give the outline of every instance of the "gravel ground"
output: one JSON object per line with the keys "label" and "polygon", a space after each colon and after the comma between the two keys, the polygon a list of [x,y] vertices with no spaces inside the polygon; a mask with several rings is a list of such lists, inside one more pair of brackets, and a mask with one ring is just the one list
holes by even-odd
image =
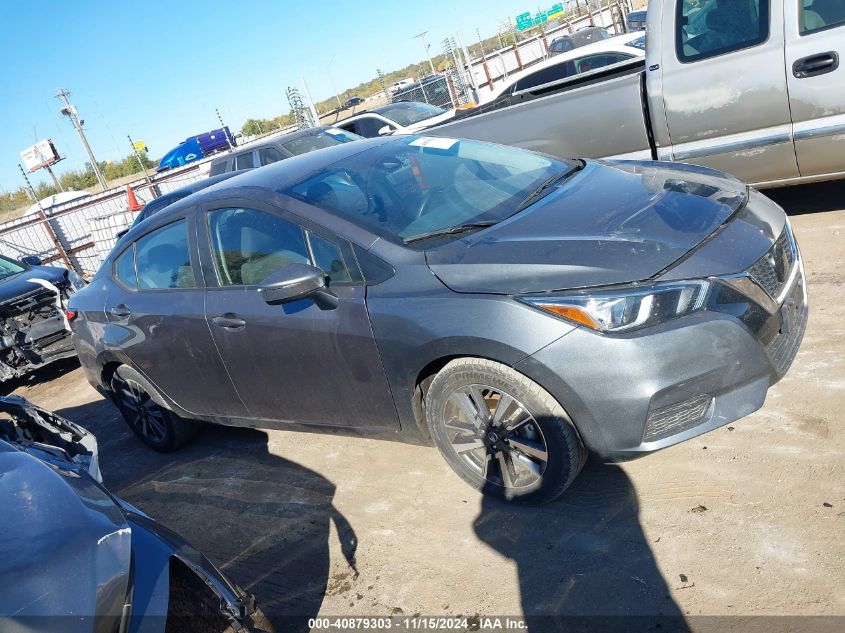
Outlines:
{"label": "gravel ground", "polygon": [[[683,616],[683,628],[702,630],[715,621],[698,616],[845,616],[845,436],[841,413],[845,400],[845,211],[831,211],[842,206],[843,185],[794,188],[773,195],[790,210],[808,274],[811,314],[805,341],[789,374],[771,390],[762,410],[729,426],[641,460],[614,467],[591,462],[562,499],[543,508],[514,508],[481,498],[453,475],[434,449],[360,438],[212,427],[179,453],[159,456],[135,440],[112,406],[91,389],[73,361],[47,368],[13,391],[90,428],[99,438],[104,482],[114,491],[191,540],[239,584],[255,593],[265,612],[283,628],[303,629],[314,615],[396,615],[527,616],[574,614]],[[800,620],[794,630],[844,630],[845,617],[834,620]],[[766,622],[762,630],[773,630],[775,620],[717,620],[719,629],[747,630],[749,623]]]}

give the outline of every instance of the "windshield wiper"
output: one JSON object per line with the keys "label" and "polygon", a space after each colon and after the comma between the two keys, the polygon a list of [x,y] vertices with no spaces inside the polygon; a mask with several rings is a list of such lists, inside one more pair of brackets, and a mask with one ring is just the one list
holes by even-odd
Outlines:
{"label": "windshield wiper", "polygon": [[436,230],[412,236],[404,239],[404,243],[407,244],[431,238],[458,234],[482,229],[497,224],[499,221],[482,221],[463,224]]}
{"label": "windshield wiper", "polygon": [[566,171],[553,175],[544,181],[527,195],[516,209],[514,213],[521,211],[551,192],[552,188],[573,174],[581,170],[585,165],[584,161],[579,161],[577,165]]}

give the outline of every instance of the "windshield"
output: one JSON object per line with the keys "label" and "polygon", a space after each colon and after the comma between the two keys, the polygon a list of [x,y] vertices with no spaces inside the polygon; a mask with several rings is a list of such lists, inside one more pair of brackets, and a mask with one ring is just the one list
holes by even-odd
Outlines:
{"label": "windshield", "polygon": [[425,103],[413,102],[399,102],[382,108],[378,110],[379,114],[403,126],[408,126],[447,112],[442,108],[430,105]]}
{"label": "windshield", "polygon": [[347,131],[335,128],[329,128],[314,134],[304,135],[282,143],[283,146],[294,155],[298,155],[324,148],[361,139],[362,137]]}
{"label": "windshield", "polygon": [[25,268],[19,264],[0,255],[0,278],[3,278],[23,272]]}
{"label": "windshield", "polygon": [[399,242],[425,234],[468,224],[498,222],[517,212],[530,194],[552,177],[569,172],[581,164],[575,161],[563,161],[518,149],[472,141],[427,137],[403,137],[339,161],[287,189],[284,193],[342,216],[392,241]]}

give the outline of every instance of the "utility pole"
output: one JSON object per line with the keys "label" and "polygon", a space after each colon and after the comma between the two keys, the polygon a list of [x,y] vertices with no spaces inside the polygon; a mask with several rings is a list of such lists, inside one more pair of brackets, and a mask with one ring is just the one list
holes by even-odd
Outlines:
{"label": "utility pole", "polygon": [[412,39],[420,38],[424,47],[425,51],[430,67],[431,75],[436,75],[436,73],[430,55],[429,50],[429,46],[426,39],[426,35],[428,34],[428,31],[425,31],[413,37]]}
{"label": "utility pole", "polygon": [[69,117],[80,138],[87,153],[93,170],[103,191],[107,189],[106,181],[94,156],[83,130],[83,122],[78,118],[76,107],[69,102],[68,98],[71,93],[62,87],[54,97],[61,100],[66,104],[59,110],[63,115]]}
{"label": "utility pole", "polygon": [[145,164],[141,157],[135,144],[132,140],[131,136],[127,135],[127,138],[139,163],[143,171],[148,184],[152,186],[152,181],[150,177]]}
{"label": "utility pole", "polygon": [[219,112],[219,109],[215,108],[215,111],[220,124],[222,129],[224,127],[224,134],[230,149],[234,148],[230,134],[226,131],[226,127]]}
{"label": "utility pole", "polygon": [[49,221],[43,208],[27,175],[22,166],[18,164],[19,169],[26,183],[28,189],[36,203],[38,208],[37,215],[43,226],[45,231],[55,246],[58,256],[62,259],[69,270],[76,270],[62,244]]}

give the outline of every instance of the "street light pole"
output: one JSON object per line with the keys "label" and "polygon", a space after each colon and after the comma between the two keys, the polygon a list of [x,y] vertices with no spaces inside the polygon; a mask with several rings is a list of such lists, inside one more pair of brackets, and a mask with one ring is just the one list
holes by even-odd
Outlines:
{"label": "street light pole", "polygon": [[59,89],[55,97],[63,101],[65,105],[61,110],[62,114],[69,117],[80,138],[87,153],[94,172],[103,191],[107,189],[106,181],[102,173],[85,136],[81,123],[77,116],[77,110],[75,106],[71,105],[68,99],[71,93],[64,89]]}
{"label": "street light pole", "polygon": [[427,58],[430,66],[431,74],[434,75],[436,74],[429,52],[429,46],[427,42],[426,36],[429,31],[425,31],[413,37],[412,39],[420,38],[424,47]]}

